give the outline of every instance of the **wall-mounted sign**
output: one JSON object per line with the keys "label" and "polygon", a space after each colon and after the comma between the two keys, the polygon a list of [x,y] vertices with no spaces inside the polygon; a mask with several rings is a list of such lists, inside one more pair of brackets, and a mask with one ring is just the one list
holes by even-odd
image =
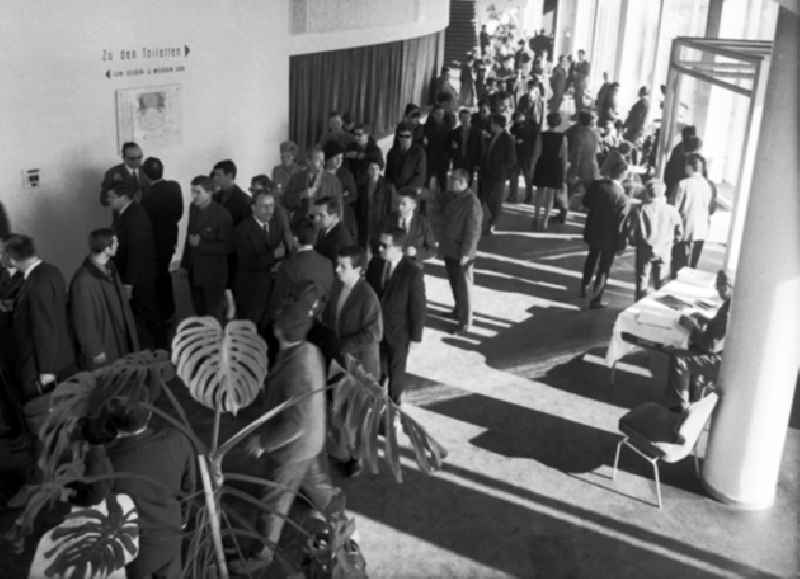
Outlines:
{"label": "wall-mounted sign", "polygon": [[108,63],[116,62],[133,65],[132,67],[116,69],[107,68],[103,75],[108,79],[113,79],[137,77],[145,75],[159,75],[186,72],[186,65],[178,62],[148,63],[149,60],[187,59],[191,51],[187,44],[182,47],[146,47],[134,48],[102,49],[101,61]]}
{"label": "wall-mounted sign", "polygon": [[180,144],[182,140],[182,116],[181,85],[172,85],[118,89],[116,93],[117,126],[118,134],[118,149],[124,142],[133,141],[138,143],[148,150]]}

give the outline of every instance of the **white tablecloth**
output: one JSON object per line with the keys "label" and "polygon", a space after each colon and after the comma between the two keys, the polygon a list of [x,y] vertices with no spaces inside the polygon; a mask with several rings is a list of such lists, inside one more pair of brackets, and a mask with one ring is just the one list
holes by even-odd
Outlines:
{"label": "white tablecloth", "polygon": [[698,311],[707,317],[712,317],[722,304],[715,287],[716,273],[688,268],[682,268],[678,273],[677,279],[669,282],[660,289],[630,306],[619,314],[614,324],[606,358],[609,367],[613,367],[619,359],[636,349],[637,345],[624,341],[621,334],[628,333],[639,338],[677,349],[688,349],[690,336],[688,330],[678,324],[680,316]]}

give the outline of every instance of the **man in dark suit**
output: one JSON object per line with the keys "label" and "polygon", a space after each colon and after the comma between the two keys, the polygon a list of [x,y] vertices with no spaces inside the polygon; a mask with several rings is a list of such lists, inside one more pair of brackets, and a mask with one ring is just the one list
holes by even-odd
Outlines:
{"label": "man in dark suit", "polygon": [[458,118],[460,123],[459,126],[450,131],[449,140],[449,147],[451,160],[453,169],[465,169],[470,176],[470,183],[471,181],[473,172],[479,167],[481,154],[481,137],[480,132],[473,131],[472,122],[472,115],[468,109],[462,108],[459,112]]}
{"label": "man in dark suit", "polygon": [[397,127],[396,136],[396,142],[387,155],[386,179],[397,189],[407,186],[416,187],[424,187],[426,176],[426,154],[423,147],[413,142],[413,127],[406,124],[401,124]]}
{"label": "man in dark suit", "polygon": [[[193,304],[197,315],[208,315],[216,317],[222,324],[226,311],[226,289],[228,277],[228,256],[233,246],[233,228],[231,215],[220,205],[213,200],[214,185],[210,178],[203,176],[196,176],[191,182],[192,203],[181,265],[188,274]],[[231,312],[232,294],[228,299],[228,311]]]}
{"label": "man in dark suit", "polygon": [[493,114],[491,118],[491,129],[492,135],[482,159],[480,175],[480,199],[487,206],[489,213],[485,232],[494,233],[494,225],[500,214],[505,194],[505,184],[511,174],[516,163],[515,143],[511,136],[506,132],[506,118],[500,114]]}
{"label": "man in dark suit", "polygon": [[182,529],[187,523],[189,512],[187,497],[195,490],[195,456],[192,444],[184,434],[172,427],[150,422],[151,412],[136,404],[123,404],[114,399],[109,408],[109,425],[116,434],[116,439],[107,446],[107,456],[115,472],[135,473],[139,477],[123,476],[114,479],[114,492],[127,494],[134,500],[138,513],[139,535],[139,554],[126,568],[127,577],[146,578],[172,578],[181,576],[181,549]]}
{"label": "man in dark suit", "polygon": [[381,364],[381,380],[387,382],[389,395],[396,404],[400,404],[406,371],[406,365],[411,343],[420,343],[425,317],[425,289],[423,272],[415,263],[403,255],[406,242],[406,233],[401,229],[395,228],[380,235],[379,255],[372,259],[367,270],[366,279],[380,299],[384,326],[384,337],[380,344]]}
{"label": "man in dark suit", "polygon": [[12,322],[17,346],[17,367],[22,400],[29,400],[51,391],[58,381],[70,376],[76,370],[72,339],[69,328],[67,306],[67,292],[65,280],[58,268],[41,260],[36,254],[33,239],[24,235],[12,234],[6,239],[5,250],[11,265],[23,274],[24,281],[15,302]]}
{"label": "man in dark suit", "polygon": [[356,217],[358,206],[358,197],[359,191],[354,177],[350,170],[343,165],[343,159],[344,149],[334,140],[330,140],[325,147],[325,167],[327,172],[337,178],[340,182],[342,186],[342,205],[341,214],[342,220],[353,238],[358,238],[358,225]]}
{"label": "man in dark suit", "polygon": [[419,213],[417,209],[417,195],[415,189],[406,187],[400,190],[398,194],[397,210],[387,217],[383,224],[382,230],[401,229],[404,233],[404,240],[403,247],[406,255],[416,264],[421,266],[424,261],[435,256],[438,245],[434,236],[432,227],[427,217]]}
{"label": "man in dark suit", "polygon": [[155,288],[157,263],[156,258],[155,240],[152,225],[145,209],[134,198],[135,192],[123,184],[107,192],[109,204],[114,211],[113,228],[119,244],[114,261],[124,288],[130,300],[139,336],[139,343],[143,348],[166,347],[166,336],[157,305]]}
{"label": "man in dark suit", "polygon": [[16,342],[13,323],[14,309],[14,304],[24,282],[23,273],[12,266],[5,249],[5,243],[9,236],[7,231],[0,236],[0,437],[12,438],[21,433],[24,422],[23,416],[21,394],[16,387],[17,357],[18,346]]}
{"label": "man in dark suit", "polygon": [[341,206],[339,200],[331,197],[324,197],[316,200],[312,208],[312,214],[319,231],[318,237],[315,248],[317,252],[328,258],[332,264],[336,264],[338,253],[341,248],[353,245],[353,240],[350,233],[341,220],[340,212]]}
{"label": "man in dark suit", "polygon": [[380,301],[371,287],[362,277],[363,267],[363,254],[358,246],[349,246],[341,249],[338,254],[336,272],[337,278],[323,316],[323,324],[332,331],[336,338],[339,355],[350,354],[362,364],[366,371],[378,379],[380,375],[380,367],[379,344],[383,336],[383,325]]}
{"label": "man in dark suit", "polygon": [[235,182],[237,174],[237,168],[234,162],[228,158],[215,164],[213,170],[213,178],[214,184],[217,190],[214,195],[214,201],[219,204],[228,211],[232,218],[234,227],[237,227],[243,220],[251,215],[251,199]]}
{"label": "man in dark suit", "polygon": [[241,222],[234,232],[234,244],[237,255],[237,269],[235,273],[234,290],[238,317],[249,319],[254,322],[262,335],[267,336],[267,327],[269,322],[268,309],[273,283],[273,270],[287,254],[292,243],[287,214],[276,209],[276,202],[273,192],[260,190],[254,194],[252,206],[253,216]]}
{"label": "man in dark suit", "polygon": [[169,267],[177,244],[179,223],[184,209],[181,189],[178,181],[163,180],[163,165],[159,158],[147,157],[141,168],[149,186],[142,197],[141,203],[148,215],[152,224],[156,251],[156,291],[160,313],[163,320],[173,317],[175,307]]}
{"label": "man in dark suit", "polygon": [[114,166],[107,170],[102,181],[100,191],[100,203],[106,207],[109,203],[107,197],[107,191],[120,185],[124,184],[133,191],[142,192],[146,189],[147,185],[146,180],[141,170],[143,155],[141,148],[134,142],[127,142],[123,144],[122,151],[123,163]]}
{"label": "man in dark suit", "polygon": [[312,218],[307,217],[296,226],[296,232],[298,243],[297,251],[282,263],[276,272],[275,281],[270,302],[270,308],[273,317],[282,306],[297,299],[299,289],[309,282],[314,284],[320,304],[319,310],[324,310],[330,295],[334,280],[334,267],[329,259],[314,250],[314,245],[317,235],[316,227]]}

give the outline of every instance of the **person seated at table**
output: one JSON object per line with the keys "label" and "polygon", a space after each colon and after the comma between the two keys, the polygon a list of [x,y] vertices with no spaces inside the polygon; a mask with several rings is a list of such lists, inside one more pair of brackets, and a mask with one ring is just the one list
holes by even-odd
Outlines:
{"label": "person seated at table", "polygon": [[692,381],[702,375],[706,381],[716,379],[719,371],[726,330],[732,292],[732,285],[726,273],[720,269],[716,278],[716,290],[724,302],[713,318],[708,319],[698,314],[684,315],[679,318],[679,324],[690,331],[689,350],[681,352],[675,352],[671,355],[666,396],[670,409],[687,409],[690,403],[699,399],[699,392],[690,392]]}
{"label": "person seated at table", "polygon": [[677,209],[666,202],[666,185],[661,181],[652,180],[642,194],[642,205],[633,211],[631,223],[631,244],[636,248],[635,271],[635,300],[638,301],[647,295],[648,288],[660,289],[663,278],[663,273],[669,271],[669,267],[662,268],[665,263],[668,267],[671,260],[672,246],[675,239],[680,239],[682,235],[682,222]]}

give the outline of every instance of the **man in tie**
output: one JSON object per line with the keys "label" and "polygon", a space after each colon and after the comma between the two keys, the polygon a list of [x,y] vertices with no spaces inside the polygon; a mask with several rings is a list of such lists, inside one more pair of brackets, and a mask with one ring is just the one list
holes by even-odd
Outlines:
{"label": "man in tie", "polygon": [[258,190],[254,195],[252,202],[252,216],[239,224],[234,233],[234,243],[237,256],[237,269],[235,273],[234,290],[238,317],[249,319],[254,322],[262,336],[269,337],[269,305],[273,283],[273,272],[287,254],[292,244],[292,239],[287,216],[284,212],[276,210],[276,201],[272,191]]}
{"label": "man in tie", "polygon": [[407,360],[411,343],[420,343],[425,319],[425,306],[426,302],[423,272],[410,258],[404,255],[404,248],[407,244],[405,232],[398,227],[381,234],[379,246],[379,255],[372,259],[367,270],[366,279],[380,299],[384,326],[384,337],[380,344],[381,364],[381,382],[388,385],[389,396],[396,404],[400,404],[405,381]]}
{"label": "man in tie", "polygon": [[341,221],[341,204],[339,199],[328,197],[322,197],[315,202],[312,209],[312,214],[319,232],[315,248],[317,252],[330,259],[332,264],[336,264],[338,253],[341,248],[353,245],[353,240],[349,231]]}
{"label": "man in tie", "polygon": [[146,181],[140,170],[143,158],[143,153],[139,145],[134,142],[127,142],[123,144],[122,151],[123,163],[110,168],[106,172],[102,181],[100,191],[100,203],[105,206],[109,204],[107,196],[107,192],[123,183],[129,188],[136,192],[137,198],[141,198],[141,194],[147,187]]}
{"label": "man in tie", "polygon": [[397,210],[391,214],[384,224],[382,230],[399,229],[404,232],[404,242],[403,247],[407,256],[415,263],[421,266],[423,261],[435,256],[438,245],[435,239],[429,220],[417,210],[418,204],[416,189],[407,187],[401,189],[398,193]]}

